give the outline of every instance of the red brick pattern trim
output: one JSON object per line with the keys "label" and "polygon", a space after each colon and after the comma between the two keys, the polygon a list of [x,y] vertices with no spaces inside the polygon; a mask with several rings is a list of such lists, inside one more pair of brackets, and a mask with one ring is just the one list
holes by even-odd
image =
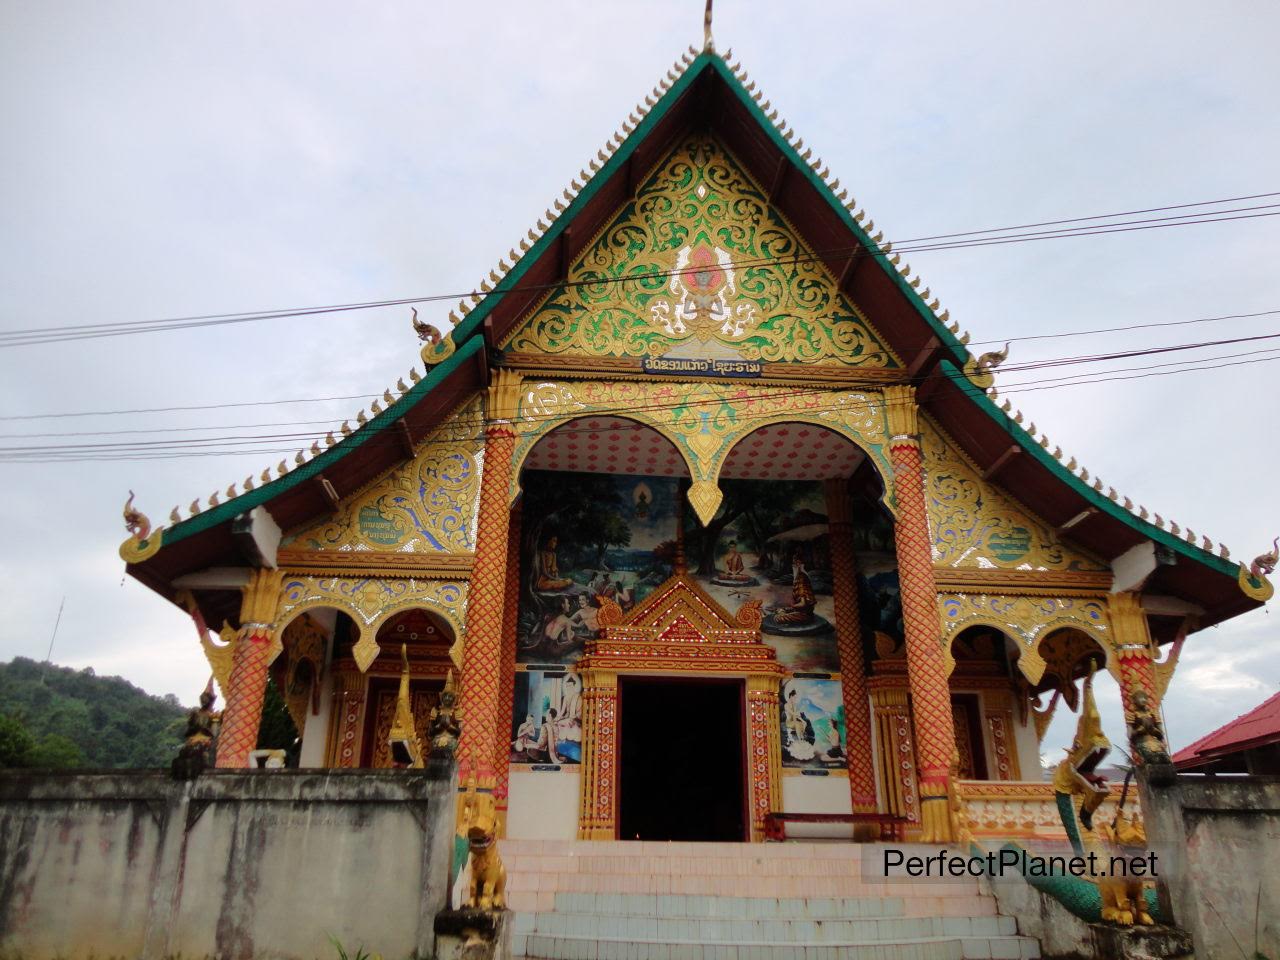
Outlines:
{"label": "red brick pattern trim", "polygon": [[497,748],[500,704],[500,666],[503,635],[510,512],[508,499],[516,434],[509,423],[500,422],[488,427],[484,454],[475,555],[468,598],[459,704],[462,731],[458,750],[463,766],[473,764],[478,781],[490,783],[494,774],[493,759]]}
{"label": "red brick pattern trim", "polygon": [[494,766],[496,774],[495,792],[499,809],[507,809],[510,757],[510,744],[506,734],[514,703],[514,672],[520,579],[520,556],[521,514],[514,511],[509,522],[506,578],[500,658],[500,695],[497,719],[498,733],[495,743]]}
{"label": "red brick pattern trim", "polygon": [[839,522],[832,523],[830,536],[834,607],[846,729],[846,752],[853,811],[857,813],[877,811],[874,768],[872,762],[872,734],[859,611],[856,561],[852,544],[852,524]]}
{"label": "red brick pattern trim", "polygon": [[260,625],[243,628],[236,641],[231,672],[216,754],[216,768],[247,768],[249,752],[256,749],[268,676],[267,654],[272,642],[268,629]]}
{"label": "red brick pattern trim", "polygon": [[890,448],[898,510],[895,534],[901,601],[903,609],[909,682],[922,796],[937,796],[936,787],[946,788],[954,745],[953,719],[942,648],[930,536],[925,505],[921,450],[915,439],[895,438]]}

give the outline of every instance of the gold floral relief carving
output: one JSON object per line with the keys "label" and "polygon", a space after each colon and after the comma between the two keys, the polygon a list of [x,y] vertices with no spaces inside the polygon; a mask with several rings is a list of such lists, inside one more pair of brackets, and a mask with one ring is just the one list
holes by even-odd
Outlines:
{"label": "gold floral relief carving", "polygon": [[893,474],[886,447],[887,441],[882,399],[876,391],[809,390],[738,383],[660,382],[590,380],[580,382],[526,381],[521,399],[511,495],[513,500],[519,491],[519,469],[537,441],[563,423],[594,415],[623,417],[651,427],[674,444],[687,465],[693,482],[688,497],[704,524],[713,517],[721,499],[718,482],[721,469],[734,445],[756,429],[773,423],[798,422],[825,427],[849,439],[867,454],[879,472],[885,487],[885,503],[893,510]]}
{"label": "gold floral relief carving", "polygon": [[954,668],[955,662],[950,650],[952,641],[963,629],[978,625],[992,627],[1017,641],[1019,650],[1018,667],[1031,683],[1038,683],[1044,675],[1047,665],[1039,650],[1040,641],[1050,633],[1062,628],[1074,628],[1094,638],[1110,658],[1112,633],[1104,601],[1091,598],[985,594],[941,593],[938,598],[941,633],[948,675]]}
{"label": "gold floral relief carving", "polygon": [[727,150],[717,141],[699,136],[680,143],[570,267],[565,285],[551,292],[503,347],[519,353],[574,354],[597,357],[714,356],[769,362],[814,362],[866,368],[898,368],[902,366],[868,322],[838,289],[838,284]]}
{"label": "gold floral relief carving", "polygon": [[[479,394],[457,410],[420,445],[415,456],[359,492],[344,499],[335,514],[326,521],[288,537],[281,545],[289,549],[355,552],[438,553],[459,554],[473,551],[481,466],[483,406]],[[375,437],[371,442],[387,442],[387,437]]]}
{"label": "gold floral relief carving", "polygon": [[1109,571],[1109,567],[1087,553],[1063,544],[1050,526],[996,486],[983,480],[980,472],[937,426],[923,416],[920,423],[922,448],[925,459],[927,508],[933,543],[933,558],[938,566],[1051,571]]}
{"label": "gold floral relief carving", "polygon": [[359,635],[353,649],[353,655],[361,671],[367,670],[381,650],[375,639],[379,628],[389,618],[402,610],[419,607],[440,615],[452,629],[455,640],[449,654],[460,668],[468,588],[468,582],[432,579],[396,578],[325,577],[286,575],[283,580],[275,622],[284,625],[302,611],[320,607],[333,607],[347,613],[355,623]]}

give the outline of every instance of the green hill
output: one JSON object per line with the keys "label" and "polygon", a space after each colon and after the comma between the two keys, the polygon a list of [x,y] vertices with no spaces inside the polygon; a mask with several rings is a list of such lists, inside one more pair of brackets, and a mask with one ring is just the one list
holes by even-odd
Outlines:
{"label": "green hill", "polygon": [[0,665],[0,767],[23,766],[110,768],[154,768],[167,766],[180,746],[186,712],[175,696],[155,697],[119,677],[98,677],[91,668],[79,671],[19,657]]}

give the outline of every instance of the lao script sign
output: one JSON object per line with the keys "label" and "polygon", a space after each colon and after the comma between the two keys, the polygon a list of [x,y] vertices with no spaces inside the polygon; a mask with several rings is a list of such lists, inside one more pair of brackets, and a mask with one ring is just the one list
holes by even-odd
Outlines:
{"label": "lao script sign", "polygon": [[643,362],[643,370],[647,373],[670,375],[689,375],[731,378],[738,377],[760,377],[763,366],[761,362],[735,359],[710,359],[646,357]]}

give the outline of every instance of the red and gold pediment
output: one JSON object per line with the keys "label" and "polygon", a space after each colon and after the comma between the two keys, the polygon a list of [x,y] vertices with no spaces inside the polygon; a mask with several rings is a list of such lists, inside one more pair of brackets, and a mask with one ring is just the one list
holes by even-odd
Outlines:
{"label": "red and gold pediment", "polygon": [[691,671],[781,675],[785,671],[776,661],[776,652],[760,638],[761,613],[758,602],[747,603],[732,615],[701,589],[686,572],[677,573],[653,591],[637,608],[627,614],[609,600],[599,613],[600,633],[598,639],[588,642],[578,669]]}

